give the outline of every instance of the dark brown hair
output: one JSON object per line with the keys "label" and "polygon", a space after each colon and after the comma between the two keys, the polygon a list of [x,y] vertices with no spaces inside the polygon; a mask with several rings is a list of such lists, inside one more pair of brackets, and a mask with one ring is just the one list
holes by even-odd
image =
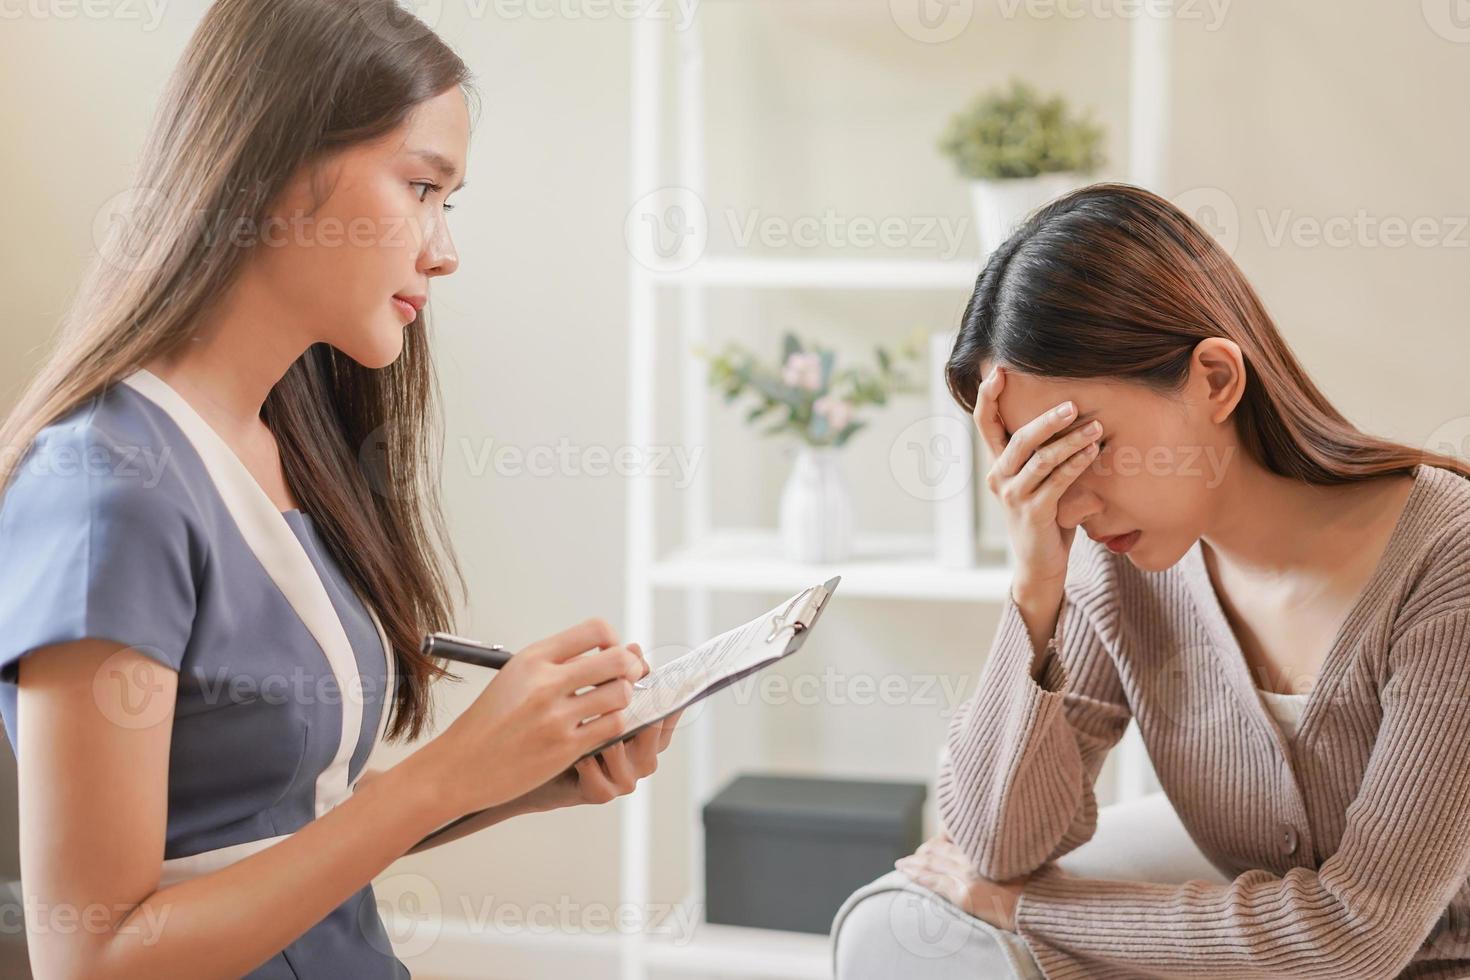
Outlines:
{"label": "dark brown hair", "polygon": [[[300,167],[318,165],[345,147],[381,138],[399,126],[420,103],[457,87],[472,101],[468,68],[434,33],[391,0],[217,0],[204,15],[169,82],[145,145],[136,180],[140,202],[88,272],[47,360],[0,429],[0,486],[7,485],[22,454],[38,431],[146,363],[184,343],[200,317],[233,284],[249,251],[229,229],[264,227],[272,204]],[[423,633],[448,628],[452,615],[450,579],[465,587],[447,538],[438,492],[437,396],[422,311],[395,363],[381,370],[365,369],[326,344],[313,345],[270,392],[261,415],[278,440],[287,481],[312,517],[352,587],[379,615],[393,649],[400,681],[391,708],[390,738],[415,738],[430,721],[429,683],[446,671],[419,652]]]}
{"label": "dark brown hair", "polygon": [[1470,476],[1470,462],[1365,434],[1342,416],[1310,380],[1238,266],[1208,233],[1166,199],[1136,186],[1101,182],[1069,193],[1036,210],[989,258],[979,276],[946,368],[946,383],[954,399],[972,413],[983,361],[994,360],[1017,372],[1046,377],[1131,381],[1163,393],[1177,393],[1184,386],[1195,346],[1208,337],[1224,337],[1239,345],[1246,367],[1246,390],[1233,416],[1238,437],[1249,456],[1272,473],[1320,485],[1342,484],[1397,473],[1409,474],[1421,461]]}

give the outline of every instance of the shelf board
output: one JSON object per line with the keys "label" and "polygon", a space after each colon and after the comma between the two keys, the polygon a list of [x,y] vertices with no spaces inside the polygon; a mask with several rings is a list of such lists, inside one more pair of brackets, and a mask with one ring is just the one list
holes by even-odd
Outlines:
{"label": "shelf board", "polygon": [[675,551],[654,563],[650,572],[652,585],[665,588],[706,588],[714,591],[788,594],[840,573],[842,594],[878,598],[967,601],[1004,601],[1012,579],[1011,569],[999,561],[963,568],[946,567],[933,560],[931,539],[924,535],[862,535],[855,538],[853,555],[847,560],[828,564],[794,563],[783,558],[777,532],[758,530],[721,530],[697,545]]}
{"label": "shelf board", "polygon": [[972,290],[979,270],[978,259],[862,259],[710,256],[699,260],[687,269],[654,273],[655,281],[665,284],[703,285],[708,287],[815,288],[914,290],[940,289]]}

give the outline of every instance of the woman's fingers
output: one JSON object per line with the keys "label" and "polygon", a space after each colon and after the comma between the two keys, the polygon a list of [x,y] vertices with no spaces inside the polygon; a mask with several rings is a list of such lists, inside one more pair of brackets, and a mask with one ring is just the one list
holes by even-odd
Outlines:
{"label": "woman's fingers", "polygon": [[637,676],[630,679],[635,681],[639,680],[651,672],[651,668],[643,654],[641,646],[635,642],[631,642],[626,646],[630,651],[634,653],[642,665],[641,670]]}
{"label": "woman's fingers", "polygon": [[909,858],[905,858],[896,863],[897,869],[916,883],[942,897],[966,913],[973,914],[970,898],[970,891],[967,885],[951,876],[932,869]]}
{"label": "woman's fingers", "polygon": [[577,722],[614,712],[620,712],[627,707],[630,702],[633,689],[631,683],[624,678],[620,677],[603,684],[584,694],[569,697],[566,702],[568,711],[574,716]]}
{"label": "woman's fingers", "polygon": [[964,855],[955,853],[939,847],[921,856],[928,869],[967,881],[973,880],[978,877],[972,868],[968,859]]}
{"label": "woman's fingers", "polygon": [[640,778],[652,774],[657,768],[658,743],[661,733],[658,725],[650,725],[623,744],[627,745],[627,754],[635,777]]}
{"label": "woman's fingers", "polygon": [[637,653],[629,646],[616,646],[586,654],[565,665],[568,692],[605,683],[618,678],[634,682],[642,677],[647,665]]}
{"label": "woman's fingers", "polygon": [[609,648],[618,644],[617,635],[608,622],[600,618],[592,618],[530,645],[522,654],[528,653],[537,658],[542,658],[556,662],[568,661],[589,650]]}
{"label": "woman's fingers", "polygon": [[670,743],[684,709],[681,708],[661,721],[659,725],[660,735],[658,749],[660,753],[666,749]]}
{"label": "woman's fingers", "polygon": [[627,742],[618,742],[604,750],[600,755],[611,784],[618,795],[626,794],[633,789],[638,777],[628,751]]}
{"label": "woman's fingers", "polygon": [[977,391],[973,416],[983,442],[989,451],[991,460],[998,460],[1004,451],[1006,446],[1004,425],[998,414],[998,395],[1004,383],[1002,370],[997,366],[992,369],[991,374],[981,382]]}
{"label": "woman's fingers", "polygon": [[578,791],[582,798],[590,802],[607,802],[617,795],[597,756],[589,756],[575,763],[575,768],[578,775]]}
{"label": "woman's fingers", "polygon": [[621,735],[626,725],[626,721],[623,710],[619,709],[599,716],[580,725],[576,733],[576,743],[581,746],[581,752],[587,752],[604,743]]}
{"label": "woman's fingers", "polygon": [[[1045,473],[1038,467],[1039,476],[1035,477],[1036,487],[1031,493],[1034,499],[1045,500],[1051,505],[1048,510],[1052,510],[1066,491],[1097,457],[1099,450],[1100,425],[1096,430],[1086,427],[1068,435],[1065,440],[1056,442],[1058,462],[1045,464]],[[1039,451],[1033,462],[1042,455]],[[1045,452],[1052,447],[1046,447],[1040,452]]]}
{"label": "woman's fingers", "polygon": [[1007,478],[1016,476],[1051,437],[1071,424],[1076,412],[1074,403],[1069,401],[1053,407],[1022,425],[1014,434],[997,462],[997,469],[1000,475]]}
{"label": "woman's fingers", "polygon": [[595,755],[579,760],[575,765],[579,780],[579,792],[584,800],[594,803],[603,803],[634,791],[639,779],[651,772],[652,768],[644,770],[645,763],[640,762],[631,743],[636,743],[638,736],[631,740],[611,744]]}

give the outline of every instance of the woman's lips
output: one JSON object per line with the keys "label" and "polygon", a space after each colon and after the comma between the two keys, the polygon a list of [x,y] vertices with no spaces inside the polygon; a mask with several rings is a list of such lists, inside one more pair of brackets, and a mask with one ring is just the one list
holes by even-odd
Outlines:
{"label": "woman's lips", "polygon": [[391,299],[395,306],[401,313],[405,314],[406,318],[411,321],[417,317],[417,310],[410,303],[395,296]]}
{"label": "woman's lips", "polygon": [[1133,547],[1141,534],[1141,529],[1130,532],[1104,540],[1104,544],[1114,553],[1125,553]]}

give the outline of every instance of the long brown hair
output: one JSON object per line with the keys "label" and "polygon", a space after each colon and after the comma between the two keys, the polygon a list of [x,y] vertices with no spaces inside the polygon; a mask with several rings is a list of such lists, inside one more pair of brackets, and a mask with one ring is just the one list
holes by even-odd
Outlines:
{"label": "long brown hair", "polygon": [[[37,432],[143,365],[183,344],[202,313],[222,297],[236,278],[249,251],[230,230],[263,228],[272,203],[301,166],[318,164],[334,151],[384,136],[403,123],[417,104],[456,87],[473,100],[466,64],[420,21],[409,21],[393,0],[218,0],[203,16],[168,84],[145,145],[137,176],[137,199],[88,272],[60,328],[56,345],[0,430],[0,487],[6,486]],[[391,706],[390,738],[415,738],[430,721],[429,683],[446,671],[419,652],[422,633],[447,628],[452,617],[451,576],[464,594],[463,579],[449,543],[438,494],[437,465],[442,451],[437,423],[437,397],[422,311],[395,363],[381,370],[365,369],[326,344],[316,344],[289,368],[263,405],[262,418],[278,440],[287,481],[304,505],[353,588],[379,615],[394,651],[400,681]]]}
{"label": "long brown hair", "polygon": [[1225,337],[1239,345],[1246,367],[1246,389],[1234,417],[1237,435],[1249,456],[1271,472],[1317,485],[1341,484],[1411,471],[1419,462],[1444,467],[1470,478],[1468,461],[1365,434],[1343,417],[1309,379],[1241,270],[1211,236],[1169,201],[1140,187],[1101,182],[1069,193],[1036,210],[990,257],[979,276],[946,368],[946,383],[954,399],[972,413],[983,361],[994,359],[1018,372],[1053,378],[1102,379],[1137,382],[1162,393],[1179,392],[1186,381],[1194,347],[1206,337]]}

